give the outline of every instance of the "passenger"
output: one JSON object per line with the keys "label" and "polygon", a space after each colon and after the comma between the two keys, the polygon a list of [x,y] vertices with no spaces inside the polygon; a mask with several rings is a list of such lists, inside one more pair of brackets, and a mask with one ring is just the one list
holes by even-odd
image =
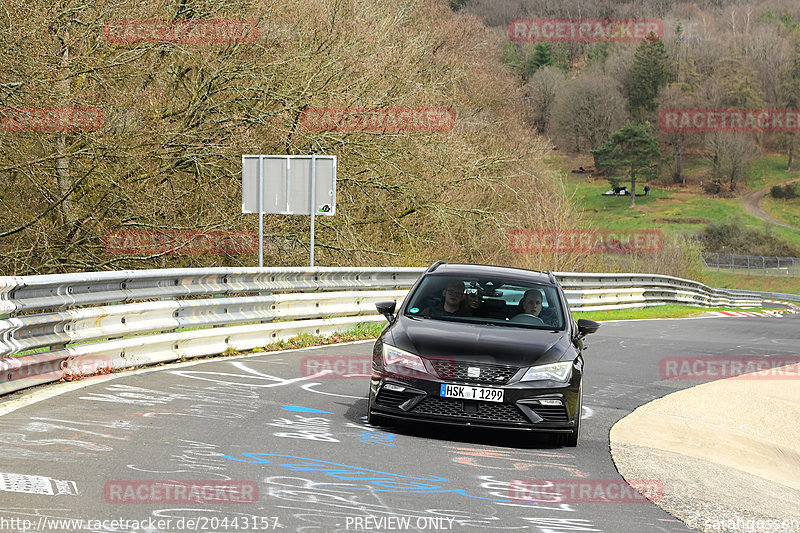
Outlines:
{"label": "passenger", "polygon": [[454,281],[448,285],[446,289],[442,292],[443,299],[441,303],[434,307],[427,308],[422,311],[422,315],[427,317],[448,316],[466,316],[467,312],[463,304],[466,298],[464,283],[460,281]]}
{"label": "passenger", "polygon": [[469,316],[481,317],[483,316],[482,312],[483,298],[484,291],[480,288],[476,287],[471,287],[466,296],[467,307],[466,311]]}

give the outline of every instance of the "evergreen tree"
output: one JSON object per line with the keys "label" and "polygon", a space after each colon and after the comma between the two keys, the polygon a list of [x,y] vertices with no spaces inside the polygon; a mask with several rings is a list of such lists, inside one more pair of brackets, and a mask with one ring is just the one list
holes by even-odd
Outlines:
{"label": "evergreen tree", "polygon": [[531,75],[537,71],[540,67],[553,65],[555,61],[552,44],[547,42],[541,42],[536,44],[533,54],[530,55],[528,59]]}
{"label": "evergreen tree", "polygon": [[798,29],[799,25],[795,20],[790,13],[784,11],[784,12],[780,19],[787,29],[794,30]]}
{"label": "evergreen tree", "polygon": [[626,85],[631,113],[639,116],[643,113],[656,111],[656,99],[660,91],[672,79],[672,66],[669,56],[663,43],[654,33],[650,33],[645,40],[638,47],[636,51],[630,77]]}
{"label": "evergreen tree", "polygon": [[636,180],[647,181],[658,176],[663,161],[656,138],[651,134],[652,128],[649,123],[636,123],[628,122],[624,127],[612,134],[611,138],[595,150],[591,151],[597,169],[607,174],[614,171],[626,170],[631,182],[631,208],[635,205]]}
{"label": "evergreen tree", "polygon": [[608,57],[611,49],[610,42],[598,42],[588,50],[587,55],[587,64],[598,63],[602,65]]}
{"label": "evergreen tree", "polygon": [[722,91],[720,104],[733,108],[758,108],[765,105],[764,92],[758,80],[756,72],[744,57],[725,57],[720,60],[715,73]]}

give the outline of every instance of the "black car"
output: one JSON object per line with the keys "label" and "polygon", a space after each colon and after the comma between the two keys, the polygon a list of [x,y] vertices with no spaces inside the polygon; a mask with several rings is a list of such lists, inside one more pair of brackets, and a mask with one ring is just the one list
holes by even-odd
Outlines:
{"label": "black car", "polygon": [[450,264],[440,261],[431,266],[414,285],[395,316],[396,302],[381,302],[376,306],[389,322],[374,346],[367,422],[373,424],[401,419],[464,426],[518,429],[550,433],[563,445],[576,446],[580,435],[583,363],[583,337],[598,330],[599,324],[588,320],[573,320],[563,291],[552,273],[491,266]]}

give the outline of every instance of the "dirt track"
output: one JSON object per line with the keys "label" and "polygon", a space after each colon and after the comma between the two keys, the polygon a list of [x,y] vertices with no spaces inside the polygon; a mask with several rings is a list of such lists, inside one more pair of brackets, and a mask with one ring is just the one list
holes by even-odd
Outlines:
{"label": "dirt track", "polygon": [[[760,219],[769,223],[778,225],[799,231],[800,231],[800,228],[788,224],[776,219],[765,212],[761,209],[760,204],[761,199],[769,192],[770,187],[765,187],[765,188],[750,192],[743,197],[744,206],[748,212]],[[800,179],[796,179],[778,184],[779,185],[785,185],[800,181]]]}

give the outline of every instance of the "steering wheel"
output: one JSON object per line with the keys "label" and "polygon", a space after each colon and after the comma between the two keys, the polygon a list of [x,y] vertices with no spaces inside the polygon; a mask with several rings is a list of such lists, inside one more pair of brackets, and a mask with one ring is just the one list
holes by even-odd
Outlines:
{"label": "steering wheel", "polygon": [[517,315],[510,319],[510,322],[517,323],[537,325],[544,325],[544,321],[539,317],[535,315],[527,313],[522,313]]}

